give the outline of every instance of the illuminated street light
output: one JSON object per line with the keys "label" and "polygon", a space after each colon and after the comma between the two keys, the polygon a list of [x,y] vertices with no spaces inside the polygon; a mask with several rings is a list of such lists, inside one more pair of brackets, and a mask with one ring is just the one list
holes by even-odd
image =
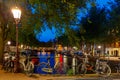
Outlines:
{"label": "illuminated street light", "polygon": [[101,46],[99,44],[98,49],[101,49]]}
{"label": "illuminated street light", "polygon": [[10,45],[11,43],[11,41],[8,41],[7,44]]}
{"label": "illuminated street light", "polygon": [[15,20],[16,26],[16,59],[15,68],[15,72],[18,72],[19,66],[19,59],[18,46],[18,25],[20,21],[21,15],[21,10],[19,8],[15,7],[16,8],[12,9],[13,16]]}
{"label": "illuminated street light", "polygon": [[101,46],[99,44],[98,49],[99,57],[102,55],[100,54],[101,52]]}

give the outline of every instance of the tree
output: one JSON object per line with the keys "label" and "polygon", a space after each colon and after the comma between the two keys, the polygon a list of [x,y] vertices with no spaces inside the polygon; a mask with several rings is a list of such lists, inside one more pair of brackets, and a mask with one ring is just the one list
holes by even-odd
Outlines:
{"label": "tree", "polygon": [[[98,6],[93,6],[88,12],[88,14],[84,17],[82,17],[80,25],[81,25],[80,29],[80,33],[79,34],[81,37],[83,45],[85,44],[86,46],[86,50],[91,49],[92,49],[92,54],[94,55],[94,45],[96,44],[100,44],[104,43],[104,42],[106,38],[107,23],[106,25],[107,21],[106,13],[107,15],[105,8],[102,9],[98,8],[96,7]],[[92,45],[93,47],[91,47]],[[84,50],[84,47],[83,48]]]}
{"label": "tree", "polygon": [[104,35],[106,28],[105,30],[106,26],[106,23],[107,21],[105,9],[100,9],[96,7],[92,7],[88,13],[89,14],[85,16],[87,17],[83,17],[81,23],[81,28],[80,32],[82,36],[83,36],[85,41],[88,42],[93,43],[97,43],[102,42],[103,38],[104,40]]}
{"label": "tree", "polygon": [[[35,33],[32,30],[38,31],[38,33],[42,30],[40,29],[45,29],[45,26],[49,26],[47,27],[52,28],[53,26],[57,29],[57,33],[59,33],[59,35],[63,33],[63,29],[66,30],[64,31],[66,36],[69,36],[66,38],[68,38],[71,44],[75,44],[75,41],[77,46],[79,41],[79,40],[77,36],[75,36],[76,34],[76,32],[71,29],[71,25],[72,26],[76,25],[76,17],[77,19],[76,15],[78,11],[78,9],[82,7],[83,6],[84,6],[85,1],[83,0],[82,1],[78,0],[73,1],[61,0],[60,1],[58,0],[51,1],[41,0],[42,1],[38,0],[29,0],[25,1],[27,0],[21,0],[25,2],[26,7],[25,11],[29,12],[29,19],[28,19],[26,24],[25,22],[27,21],[22,22],[22,24],[25,23],[24,25],[26,25],[26,30],[24,29],[24,32],[28,31],[27,30],[31,30],[29,32]],[[73,33],[72,35],[70,34]],[[27,34],[29,34],[28,32]],[[59,37],[58,35],[57,37]],[[31,28],[28,28],[29,27]]]}
{"label": "tree", "polygon": [[0,2],[0,12],[1,10],[0,15],[0,45],[1,43],[0,48],[0,62],[2,62],[4,50],[4,45],[5,47],[6,42],[9,38],[10,37],[9,34],[10,34],[11,22],[9,21],[10,17],[11,16],[10,11],[7,6],[6,6],[4,2]]}
{"label": "tree", "polygon": [[[23,42],[28,43],[30,41],[24,42],[26,41],[22,38],[25,37],[27,38],[25,39],[29,39],[30,34],[31,35],[33,35],[35,30],[41,31],[41,27],[44,27],[46,24],[50,29],[53,26],[57,27],[57,28],[60,33],[61,28],[69,28],[70,25],[68,24],[76,22],[75,21],[75,15],[77,11],[78,7],[79,8],[85,3],[84,0],[80,1],[80,0],[71,1],[63,0],[62,1],[56,0],[52,1],[40,0],[8,0],[2,0],[0,3],[1,4],[0,7],[1,10],[0,15],[1,16],[0,21],[1,22],[0,31],[1,36],[0,40],[1,46],[0,55],[0,59],[2,59],[2,55],[4,50],[4,46],[7,39],[9,38],[13,40],[15,39],[15,28],[13,23],[14,21],[13,16],[11,15],[11,11],[10,11],[14,4],[15,6],[17,5],[20,9],[21,7],[22,13],[21,21],[22,25],[22,28],[20,28],[19,33],[19,44],[20,42],[24,43]],[[10,25],[8,25],[12,27],[8,27],[11,29],[6,28],[10,20]],[[10,34],[9,36],[4,34],[9,34],[8,33],[10,29]],[[25,32],[24,36],[20,36],[22,34]],[[20,32],[24,32],[23,33],[20,33]],[[34,9],[34,13],[33,11]],[[4,12],[4,16],[3,14]],[[9,13],[10,15],[8,15]],[[14,32],[11,32],[12,31]]]}
{"label": "tree", "polygon": [[[48,26],[50,28],[54,26],[55,27],[59,30],[57,30],[61,35],[61,29],[65,28],[65,32],[67,32],[67,30],[71,25],[71,23],[75,23],[77,10],[81,7],[84,6],[85,1],[83,0],[81,1],[77,0],[73,1],[61,0],[45,1],[47,0],[17,0],[17,5],[21,6],[22,12],[27,12],[22,15],[22,23],[23,27],[27,28],[23,30],[30,30],[28,31],[34,33],[33,29],[34,30],[35,30],[39,32],[40,32],[43,27],[44,29],[44,26]],[[11,1],[13,0],[9,0]]]}
{"label": "tree", "polygon": [[120,23],[119,25],[120,21],[120,4],[119,0],[115,0],[116,2],[117,3],[112,6],[112,11],[110,13],[110,18],[108,19],[110,19],[108,24],[109,26],[109,32],[108,33],[111,43],[114,43],[120,41]]}
{"label": "tree", "polygon": [[[68,29],[70,30],[58,37],[58,43],[63,45],[64,46],[75,46],[80,47],[80,39],[78,34],[77,36],[78,33],[79,32],[71,29]],[[70,34],[71,32],[71,36]]]}

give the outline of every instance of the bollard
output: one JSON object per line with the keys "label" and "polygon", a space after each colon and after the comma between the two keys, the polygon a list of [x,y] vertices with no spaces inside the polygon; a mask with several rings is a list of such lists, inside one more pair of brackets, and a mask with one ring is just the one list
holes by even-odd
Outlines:
{"label": "bollard", "polygon": [[75,75],[76,69],[76,61],[75,57],[73,57],[72,62],[72,63],[73,75]]}
{"label": "bollard", "polygon": [[65,66],[63,66],[66,71],[67,69],[67,56],[65,54],[63,57],[63,65]]}

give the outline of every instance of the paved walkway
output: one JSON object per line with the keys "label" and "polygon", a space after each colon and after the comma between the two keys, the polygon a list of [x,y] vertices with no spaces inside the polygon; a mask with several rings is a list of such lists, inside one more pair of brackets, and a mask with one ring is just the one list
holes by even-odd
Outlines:
{"label": "paved walkway", "polygon": [[[10,73],[3,71],[5,70],[0,70],[0,80],[78,80],[78,78],[81,80],[82,80],[84,79],[80,79],[82,77],[80,76],[67,76],[61,75],[63,76],[57,75],[45,75],[33,74],[33,76],[29,77],[22,73]],[[92,75],[91,74],[91,76],[92,76]],[[95,75],[94,74],[94,76],[95,76]],[[86,75],[86,77],[87,77],[87,76]]]}
{"label": "paved walkway", "polygon": [[31,77],[29,77],[22,73],[7,73],[3,70],[0,70],[0,80],[120,80],[120,78],[113,78],[115,79],[108,77],[110,78],[105,78],[97,77],[97,75],[95,74],[89,74],[84,77],[78,76],[67,76],[61,75],[63,76],[57,75],[43,75],[35,74]]}
{"label": "paved walkway", "polygon": [[[64,80],[62,79],[67,80],[72,80],[70,79],[75,80],[73,79],[77,78],[81,76],[60,76],[56,75],[58,76],[54,75],[45,75],[33,74],[33,76],[29,77],[22,73],[14,73],[6,72],[3,70],[0,70],[0,80]],[[1,69],[1,65],[0,68]]]}
{"label": "paved walkway", "polygon": [[[86,77],[76,76],[68,76],[60,75],[62,76],[58,75],[43,75],[35,74],[31,77],[29,77],[22,73],[9,73],[4,71],[4,70],[0,70],[0,80],[120,80],[120,78],[115,78],[117,77],[119,76],[114,76],[116,77],[113,79],[110,78],[106,79],[99,77],[98,78],[96,74],[89,74],[84,76]],[[1,66],[0,68],[1,69]]]}
{"label": "paved walkway", "polygon": [[33,76],[29,77],[24,74],[20,73],[7,73],[3,71],[0,70],[0,80],[64,80],[62,79],[66,80],[70,80],[73,79],[73,80],[79,77],[80,76],[58,76],[48,75],[44,75],[34,74]]}

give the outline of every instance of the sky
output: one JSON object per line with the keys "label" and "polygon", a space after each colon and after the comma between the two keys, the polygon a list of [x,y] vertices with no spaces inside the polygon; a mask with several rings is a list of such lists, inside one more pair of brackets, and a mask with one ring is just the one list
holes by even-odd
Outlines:
{"label": "sky", "polygon": [[[37,35],[37,39],[42,42],[47,42],[51,40],[55,39],[56,33],[56,29],[54,27],[51,29],[50,30],[47,26],[45,30],[41,30],[43,31]],[[113,4],[114,2],[114,0],[96,0],[96,5],[101,8],[105,7],[109,10],[111,10],[110,6],[112,5],[108,3],[111,1]],[[78,17],[85,16],[85,13],[87,13],[87,10],[88,9],[92,6],[89,4],[91,3],[86,3],[86,7],[87,9],[83,9],[85,8],[81,8],[82,12],[78,14]]]}
{"label": "sky", "polygon": [[37,35],[37,39],[42,42],[47,42],[51,40],[55,39],[56,34],[56,30],[53,26],[52,29],[49,29],[47,26],[45,30],[41,30],[43,31]]}

